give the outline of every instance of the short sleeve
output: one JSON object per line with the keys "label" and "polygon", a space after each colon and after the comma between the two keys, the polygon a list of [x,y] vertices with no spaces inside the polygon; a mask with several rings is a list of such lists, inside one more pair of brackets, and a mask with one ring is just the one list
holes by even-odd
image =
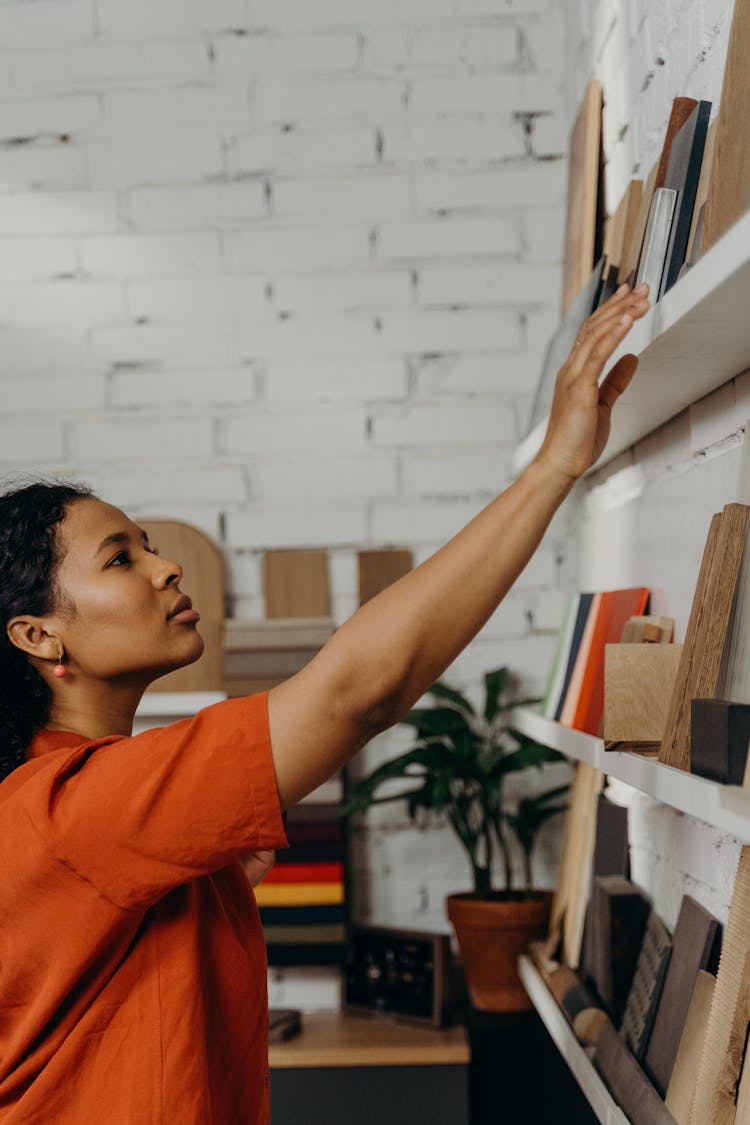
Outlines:
{"label": "short sleeve", "polygon": [[270,741],[266,693],[212,705],[191,718],[130,737],[111,738],[79,747],[57,767],[45,793],[35,791],[33,807],[28,810],[39,832],[46,835],[61,860],[115,904],[128,910],[150,906],[172,888],[219,869],[256,849],[287,848]]}

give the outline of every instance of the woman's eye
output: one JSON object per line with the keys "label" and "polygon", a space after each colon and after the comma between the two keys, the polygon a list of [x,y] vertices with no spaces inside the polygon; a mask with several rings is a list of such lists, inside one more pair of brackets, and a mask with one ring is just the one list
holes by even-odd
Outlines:
{"label": "woman's eye", "polygon": [[130,557],[128,551],[121,551],[110,562],[109,566],[117,565],[117,566],[130,564]]}

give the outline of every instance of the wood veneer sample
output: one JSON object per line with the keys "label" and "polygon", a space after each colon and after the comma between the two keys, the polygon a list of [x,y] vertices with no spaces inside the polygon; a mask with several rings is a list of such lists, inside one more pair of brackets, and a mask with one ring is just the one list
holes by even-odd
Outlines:
{"label": "wood veneer sample", "polygon": [[665,138],[657,168],[654,189],[667,186],[667,172],[673,141],[699,103],[694,99],[686,97],[676,97],[673,102]]}
{"label": "wood veneer sample", "polygon": [[264,552],[264,583],[266,618],[278,618],[330,617],[331,609],[327,552],[310,550],[276,550]]}
{"label": "wood veneer sample", "polygon": [[601,157],[602,110],[602,90],[598,81],[592,79],[587,86],[582,104],[573,126],[570,139],[566,228],[564,250],[564,268],[562,312],[564,316],[592,273],[596,257],[597,225],[599,205],[599,188]]}
{"label": "wood veneer sample", "polygon": [[565,817],[558,884],[553,897],[549,932],[544,951],[548,960],[556,959],[561,941],[564,962],[572,969],[578,969],[580,958],[586,909],[590,892],[596,825],[596,814],[598,799],[604,784],[604,774],[586,763],[578,763],[571,787],[567,813]]}
{"label": "wood veneer sample", "polygon": [[735,0],[718,119],[718,129],[711,168],[702,240],[702,251],[706,251],[744,214],[750,203],[750,69],[747,61],[750,54],[750,0]]}
{"label": "wood veneer sample", "polygon": [[719,687],[731,616],[739,581],[741,564],[747,535],[750,507],[739,504],[727,504],[720,515],[712,519],[687,631],[674,692],[671,702],[659,759],[662,763],[690,771],[690,701],[694,698],[714,698]]}
{"label": "wood veneer sample", "polygon": [[711,973],[701,970],[697,975],[692,993],[688,999],[687,1013],[665,1100],[666,1104],[678,1125],[689,1125],[690,1115],[695,1093],[701,1056],[705,1040],[716,980]]}
{"label": "wood veneer sample", "polygon": [[662,281],[662,293],[666,293],[675,283],[685,261],[696,196],[703,160],[711,108],[711,102],[701,100],[674,138],[667,168],[665,187],[677,190],[678,194]]}
{"label": "wood veneer sample", "polygon": [[629,184],[617,208],[608,221],[605,234],[604,253],[607,260],[604,271],[604,280],[608,279],[614,273],[617,284],[627,276],[623,271],[626,256],[638,217],[643,190],[643,181],[639,179],[632,179]]}
{"label": "wood veneer sample", "polygon": [[624,643],[605,645],[605,674],[603,737],[606,743],[660,742],[664,735],[669,704],[675,686],[683,645],[652,643]]}
{"label": "wood veneer sample", "polygon": [[718,125],[718,117],[708,127],[700,176],[697,189],[691,226],[688,241],[686,260],[691,266],[700,257],[704,250],[704,243],[702,231],[700,239],[697,238],[699,220],[703,210],[705,222],[705,205],[707,200],[713,165],[714,154]]}
{"label": "wood veneer sample", "polygon": [[735,1099],[745,1053],[747,1029],[750,1022],[750,846],[744,845],[741,849],[728,920],[724,935],[713,1000],[698,1072],[696,1091],[689,1121],[692,1125],[734,1125],[736,1109]]}
{"label": "wood veneer sample", "polygon": [[176,670],[160,678],[149,688],[149,692],[224,691],[223,653],[225,572],[223,555],[217,545],[198,529],[188,524],[173,520],[142,520],[139,525],[146,531],[152,545],[158,548],[163,557],[182,564],[184,574],[182,585],[201,614],[200,633],[205,643],[203,655],[193,664]]}
{"label": "wood veneer sample", "polygon": [[359,604],[361,606],[407,573],[412,569],[413,559],[411,551],[394,549],[360,551],[358,555]]}
{"label": "wood veneer sample", "polygon": [[672,953],[672,942],[668,929],[653,909],[650,914],[622,1022],[621,1033],[637,1059],[642,1062],[651,1038],[653,1025]]}
{"label": "wood veneer sample", "polygon": [[[596,829],[593,860],[592,881],[599,877],[616,875],[625,878],[629,878],[628,808],[616,805],[601,793],[598,802],[596,816]],[[584,979],[594,980],[598,961],[597,942],[598,935],[593,912],[593,895],[590,891],[582,947],[581,968]]]}
{"label": "wood veneer sample", "polygon": [[644,936],[651,911],[648,901],[637,886],[621,876],[597,877],[593,882],[590,913],[595,957],[593,979],[596,990],[615,1025],[619,1027],[623,1017],[644,942]]}
{"label": "wood veneer sample", "polygon": [[645,1059],[645,1068],[658,1091],[664,1096],[669,1088],[687,1019],[691,998],[700,973],[710,968],[717,954],[720,929],[718,921],[693,898],[687,895],[683,898],[672,940],[672,954]]}
{"label": "wood veneer sample", "polygon": [[655,187],[659,164],[653,166],[641,192],[639,206],[629,238],[624,250],[623,260],[618,277],[623,281],[634,282],[636,276]]}
{"label": "wood veneer sample", "polygon": [[[675,1119],[652,1085],[614,1026],[610,1023],[601,1029],[594,1056],[594,1065],[606,1082],[615,1100],[620,1106],[632,1125],[675,1125]],[[701,1125],[710,1125],[707,1117]]]}
{"label": "wood veneer sample", "polygon": [[626,624],[621,639],[622,643],[669,643],[673,640],[675,622],[673,618],[661,615],[642,615],[631,617]]}

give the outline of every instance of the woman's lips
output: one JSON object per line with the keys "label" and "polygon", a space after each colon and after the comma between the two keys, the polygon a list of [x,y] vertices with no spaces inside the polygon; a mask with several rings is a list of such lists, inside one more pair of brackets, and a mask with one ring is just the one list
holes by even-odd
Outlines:
{"label": "woman's lips", "polygon": [[168,619],[170,623],[197,623],[200,619],[200,614],[198,610],[191,608],[190,609],[186,609],[172,616]]}

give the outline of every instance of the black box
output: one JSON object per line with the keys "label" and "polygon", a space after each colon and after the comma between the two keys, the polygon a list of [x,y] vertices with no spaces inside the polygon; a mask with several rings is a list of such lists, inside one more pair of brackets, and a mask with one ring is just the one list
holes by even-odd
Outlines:
{"label": "black box", "polygon": [[750,705],[714,699],[694,699],[691,703],[691,772],[722,783],[742,786],[744,778],[750,741]]}

